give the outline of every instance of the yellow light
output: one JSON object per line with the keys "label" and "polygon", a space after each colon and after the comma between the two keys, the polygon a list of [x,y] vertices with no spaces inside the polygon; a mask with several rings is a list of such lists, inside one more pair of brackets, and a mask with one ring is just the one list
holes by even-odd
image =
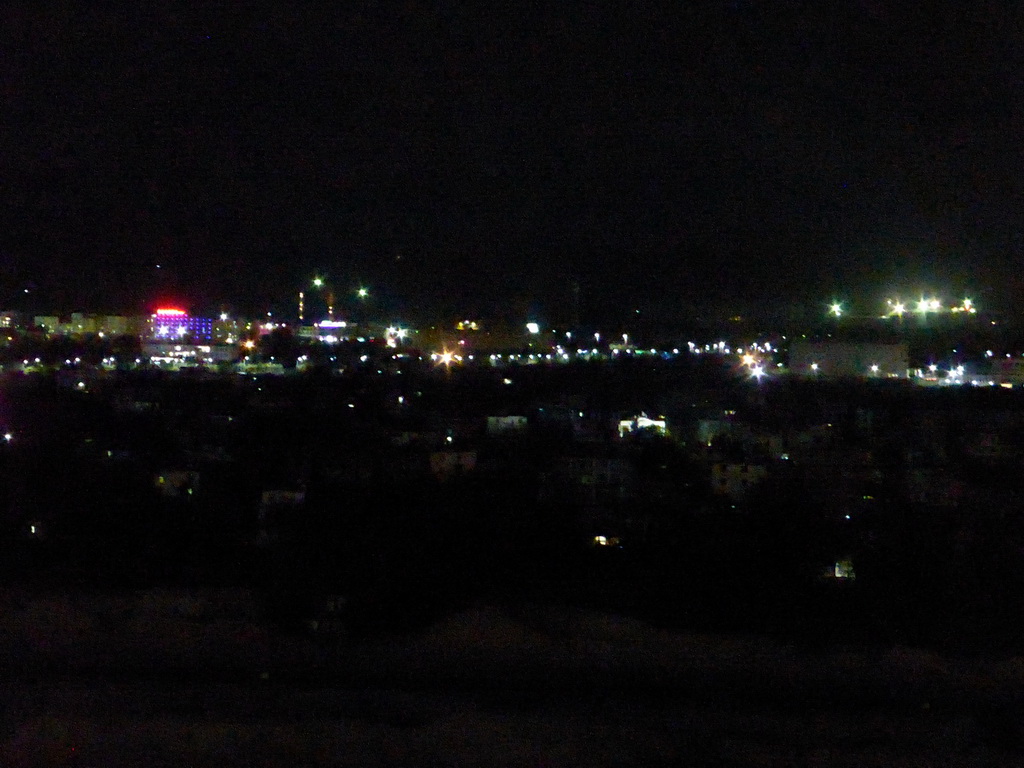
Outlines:
{"label": "yellow light", "polygon": [[905,305],[901,302],[897,301],[894,305],[893,303],[892,313],[900,318],[905,313],[906,309]]}
{"label": "yellow light", "polygon": [[843,312],[842,305],[839,303],[833,303],[830,307],[830,313],[836,317],[840,317]]}
{"label": "yellow light", "polygon": [[248,340],[242,345],[247,349],[253,349],[255,346],[255,342],[252,340]]}
{"label": "yellow light", "polygon": [[749,354],[745,354],[741,357],[743,365],[751,366],[755,361],[754,355]]}

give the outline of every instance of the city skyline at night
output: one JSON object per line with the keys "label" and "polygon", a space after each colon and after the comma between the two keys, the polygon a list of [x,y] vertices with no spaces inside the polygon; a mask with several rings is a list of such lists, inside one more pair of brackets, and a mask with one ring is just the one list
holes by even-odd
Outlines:
{"label": "city skyline at night", "polygon": [[247,312],[292,307],[295,292],[314,274],[330,274],[340,296],[362,285],[374,286],[376,305],[407,314],[546,315],[553,319],[615,322],[636,309],[669,319],[787,304],[813,305],[823,295],[892,296],[892,285],[940,287],[988,306],[1013,307],[1024,244],[1020,92],[1019,9],[998,3],[974,11],[950,2],[917,9],[886,2],[850,2],[828,9],[797,3],[720,2],[655,14],[510,6],[496,16],[436,3],[411,3],[400,9],[361,3],[325,12],[277,13],[264,3],[233,12],[192,4],[166,17],[137,10],[44,9],[18,2],[3,11],[3,42],[19,55],[2,82],[8,106],[0,165],[8,192],[0,237],[0,285],[7,305],[59,310],[146,311],[153,295],[202,307],[227,303]]}

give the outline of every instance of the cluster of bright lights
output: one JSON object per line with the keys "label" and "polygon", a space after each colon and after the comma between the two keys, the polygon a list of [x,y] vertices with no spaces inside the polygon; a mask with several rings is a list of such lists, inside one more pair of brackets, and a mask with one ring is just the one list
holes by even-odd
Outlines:
{"label": "cluster of bright lights", "polygon": [[[921,315],[938,313],[944,311],[943,302],[938,298],[921,296],[913,305],[913,311]],[[911,311],[911,307],[905,302],[897,298],[886,299],[886,312],[885,317],[892,317],[901,318],[907,313]],[[977,314],[977,308],[971,298],[964,298],[959,304],[949,307],[949,311],[954,314],[958,313]],[[828,314],[836,318],[842,317],[847,311],[841,302],[835,301],[828,304]]]}
{"label": "cluster of bright lights", "polygon": [[889,315],[901,318],[906,312],[906,305],[898,299],[894,300],[886,300],[889,308]]}
{"label": "cluster of bright lights", "polygon": [[408,329],[395,326],[389,326],[386,330],[386,345],[391,348],[397,347],[399,341],[403,341],[407,338],[409,333]]}
{"label": "cluster of bright lights", "polygon": [[731,354],[732,350],[725,341],[719,341],[713,344],[705,344],[702,348],[695,345],[691,342],[688,343],[691,353],[699,354],[703,353],[722,354]]}
{"label": "cluster of bright lights", "polygon": [[948,377],[952,380],[961,381],[965,373],[965,366],[961,364],[957,366],[952,368],[948,372]]}
{"label": "cluster of bright lights", "polygon": [[[914,304],[914,312],[920,315],[933,314],[942,312],[944,308],[942,301],[938,298],[921,296]],[[898,299],[887,299],[888,315],[901,318],[909,311],[907,304]],[[954,314],[960,313],[977,314],[977,309],[971,298],[964,298],[960,303],[949,308],[950,312]]]}
{"label": "cluster of bright lights", "polygon": [[442,365],[448,368],[454,364],[463,362],[463,356],[446,349],[440,352],[435,352],[431,354],[430,359],[437,365]]}

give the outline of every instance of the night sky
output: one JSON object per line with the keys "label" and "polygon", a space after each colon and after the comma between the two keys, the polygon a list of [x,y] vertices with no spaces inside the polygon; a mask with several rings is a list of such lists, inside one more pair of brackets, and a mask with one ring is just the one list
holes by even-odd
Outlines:
{"label": "night sky", "polygon": [[241,310],[292,309],[294,294],[318,272],[331,277],[343,307],[358,285],[369,285],[382,313],[567,317],[576,280],[583,319],[613,319],[638,309],[670,315],[828,301],[834,294],[869,306],[895,290],[970,291],[979,302],[1006,307],[1023,284],[1018,269],[1024,244],[1024,4],[1017,2],[808,2],[580,3],[341,2],[337,3],[50,3],[6,2],[0,12],[0,179],[0,286],[4,308],[141,312],[159,298],[174,298],[197,308],[226,304]]}

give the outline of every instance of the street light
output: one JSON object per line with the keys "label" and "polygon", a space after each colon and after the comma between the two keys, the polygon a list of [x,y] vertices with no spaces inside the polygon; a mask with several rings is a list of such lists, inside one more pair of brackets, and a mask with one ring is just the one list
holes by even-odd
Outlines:
{"label": "street light", "polygon": [[830,305],[830,313],[836,317],[840,317],[843,313],[843,309],[841,303],[835,302]]}
{"label": "street light", "polygon": [[[315,276],[312,282],[313,287],[323,290],[325,301],[327,305],[327,309],[328,319],[333,321],[335,297],[333,291],[324,278],[320,276]],[[302,296],[300,293],[300,306],[302,302]]]}

